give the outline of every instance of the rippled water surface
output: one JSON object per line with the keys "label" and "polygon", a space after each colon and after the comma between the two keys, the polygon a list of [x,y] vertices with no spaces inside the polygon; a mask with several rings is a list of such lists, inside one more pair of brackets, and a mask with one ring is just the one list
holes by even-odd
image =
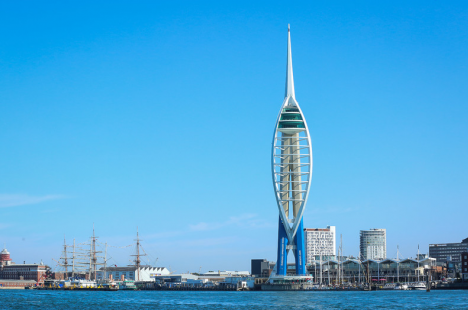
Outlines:
{"label": "rippled water surface", "polygon": [[389,291],[367,292],[228,292],[172,291],[122,291],[112,292],[68,291],[0,290],[0,309],[53,309],[57,308],[68,309],[87,309],[91,308],[110,309],[203,309],[211,308],[216,309],[380,309],[468,309],[468,291],[432,291],[428,293],[424,291]]}

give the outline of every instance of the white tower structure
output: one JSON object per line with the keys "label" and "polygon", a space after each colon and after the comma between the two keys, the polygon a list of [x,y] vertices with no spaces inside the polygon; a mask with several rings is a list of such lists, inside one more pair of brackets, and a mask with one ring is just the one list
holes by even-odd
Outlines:
{"label": "white tower structure", "polygon": [[303,228],[303,222],[302,218],[307,201],[312,173],[312,156],[311,141],[306,121],[295,97],[291,48],[290,29],[288,24],[287,65],[286,76],[285,97],[276,121],[272,149],[272,175],[275,194],[279,211],[278,256],[275,274],[287,276],[287,255],[289,250],[293,250],[296,264],[296,275],[302,275],[306,274],[305,265],[305,254]]}

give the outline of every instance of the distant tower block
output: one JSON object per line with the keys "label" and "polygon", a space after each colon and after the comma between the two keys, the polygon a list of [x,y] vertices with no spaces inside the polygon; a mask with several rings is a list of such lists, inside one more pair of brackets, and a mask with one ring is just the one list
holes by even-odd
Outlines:
{"label": "distant tower block", "polygon": [[278,252],[276,274],[286,276],[287,270],[287,257],[289,250],[293,251],[295,257],[296,275],[306,275],[303,221],[302,217],[307,201],[312,173],[312,153],[310,137],[306,121],[295,97],[291,48],[290,31],[288,26],[287,63],[285,98],[282,105],[276,122],[272,150],[272,176],[279,213]]}
{"label": "distant tower block", "polygon": [[365,260],[368,259],[375,259],[379,260],[387,258],[386,249],[386,229],[371,229],[369,230],[360,230],[360,247],[361,259]]}

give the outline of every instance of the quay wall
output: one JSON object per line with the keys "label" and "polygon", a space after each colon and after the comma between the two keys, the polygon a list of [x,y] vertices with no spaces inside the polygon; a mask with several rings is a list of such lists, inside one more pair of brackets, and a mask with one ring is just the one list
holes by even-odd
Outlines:
{"label": "quay wall", "polygon": [[463,282],[459,283],[443,283],[439,284],[434,287],[432,287],[432,289],[451,290],[464,289],[468,289],[468,282]]}
{"label": "quay wall", "polygon": [[311,289],[313,285],[311,284],[306,283],[302,283],[300,284],[264,284],[261,286],[261,290],[266,291],[294,291],[309,290]]}

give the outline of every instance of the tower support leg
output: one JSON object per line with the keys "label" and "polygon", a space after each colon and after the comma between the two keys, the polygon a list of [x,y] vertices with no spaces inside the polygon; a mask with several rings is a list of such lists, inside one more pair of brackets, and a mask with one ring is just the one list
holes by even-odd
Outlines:
{"label": "tower support leg", "polygon": [[294,237],[294,242],[296,246],[294,253],[295,259],[296,271],[296,275],[306,275],[305,258],[305,253],[304,248],[305,250],[304,238],[303,223],[303,219],[301,219],[300,223],[297,230],[296,234]]}
{"label": "tower support leg", "polygon": [[288,239],[281,217],[279,217],[278,236],[278,251],[276,267],[276,271],[277,275],[281,275],[286,276],[287,274],[287,251]]}

